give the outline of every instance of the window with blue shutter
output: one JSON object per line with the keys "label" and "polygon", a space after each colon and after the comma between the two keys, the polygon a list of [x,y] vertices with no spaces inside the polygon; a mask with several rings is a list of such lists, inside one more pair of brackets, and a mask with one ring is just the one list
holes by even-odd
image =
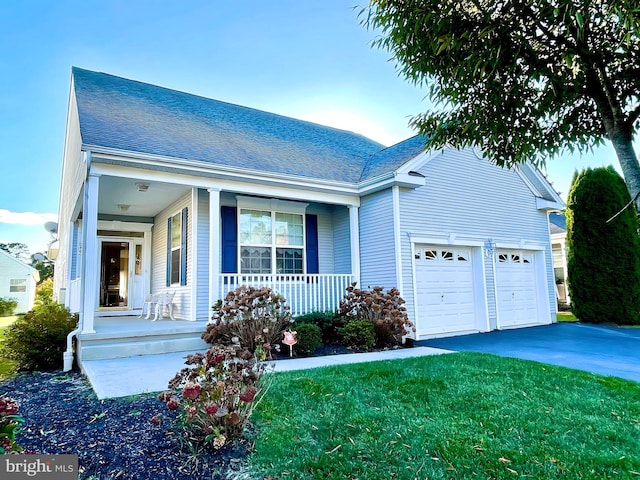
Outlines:
{"label": "window with blue shutter", "polygon": [[187,285],[187,239],[188,211],[186,207],[182,211],[177,213],[168,219],[167,228],[167,261],[166,284],[168,286],[180,284],[178,285]]}

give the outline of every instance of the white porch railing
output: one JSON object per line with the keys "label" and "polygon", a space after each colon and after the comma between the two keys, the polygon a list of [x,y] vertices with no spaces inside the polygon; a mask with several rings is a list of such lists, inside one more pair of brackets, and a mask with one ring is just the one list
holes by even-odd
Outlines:
{"label": "white porch railing", "polygon": [[81,278],[77,278],[70,281],[70,287],[68,293],[68,307],[71,313],[76,313],[80,311],[81,294],[80,290],[81,284]]}
{"label": "white porch railing", "polygon": [[346,288],[352,283],[354,277],[350,274],[284,274],[280,275],[258,274],[221,274],[219,283],[220,287],[218,298],[224,299],[227,293],[243,285],[257,288],[268,287],[286,299],[286,303],[290,306],[292,316],[314,312],[335,311],[339,308],[340,301],[346,292]]}

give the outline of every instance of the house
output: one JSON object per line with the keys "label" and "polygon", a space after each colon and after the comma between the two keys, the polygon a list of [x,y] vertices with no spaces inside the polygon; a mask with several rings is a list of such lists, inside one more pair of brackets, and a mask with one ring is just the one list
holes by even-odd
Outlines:
{"label": "house", "polygon": [[[239,285],[270,286],[286,298],[294,314],[337,309],[346,287],[354,281],[363,286],[398,287],[420,338],[547,324],[555,320],[555,290],[547,213],[563,207],[562,201],[541,173],[529,164],[510,171],[490,164],[475,149],[424,151],[424,140],[417,136],[388,148],[358,134],[88,70],[73,67],[68,111],[61,191],[59,236],[60,249],[56,264],[55,287],[59,299],[79,314],[78,360],[193,349],[211,313],[211,306]],[[148,293],[172,291],[175,322],[139,319]]]}
{"label": "house", "polygon": [[15,299],[18,303],[14,313],[25,313],[29,311],[33,308],[37,283],[39,280],[39,272],[34,268],[30,266],[6,252],[0,249],[0,298],[10,298]]}
{"label": "house", "polygon": [[550,230],[550,235],[552,246],[553,265],[556,288],[556,298],[559,305],[566,305],[570,304],[570,297],[567,285],[567,260],[566,237],[567,231],[565,214],[557,212],[553,212],[549,214]]}

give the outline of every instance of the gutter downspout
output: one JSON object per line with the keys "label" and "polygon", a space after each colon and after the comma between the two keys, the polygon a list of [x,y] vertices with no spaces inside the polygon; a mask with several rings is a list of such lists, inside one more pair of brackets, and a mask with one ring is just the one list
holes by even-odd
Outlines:
{"label": "gutter downspout", "polygon": [[74,336],[78,334],[81,330],[79,326],[67,335],[67,346],[66,351],[63,352],[63,372],[67,372],[72,370],[73,364],[73,357],[74,359],[73,351],[73,347],[72,340]]}
{"label": "gutter downspout", "polygon": [[[67,335],[67,345],[66,349],[63,353],[63,373],[72,370],[73,364],[73,337],[77,335],[83,328],[83,319],[84,315],[82,314],[83,304],[81,303],[80,307],[81,311],[79,318],[79,322],[76,328]],[[82,254],[81,265],[82,272],[81,283],[81,292],[84,288],[84,278],[85,270],[84,268],[86,260],[85,249],[86,237],[85,233],[86,229],[83,224]],[[84,152],[84,161],[86,165],[86,173],[85,184],[89,175],[91,164],[91,152]],[[83,190],[86,191],[86,187],[83,186]],[[83,208],[85,203],[83,200]]]}

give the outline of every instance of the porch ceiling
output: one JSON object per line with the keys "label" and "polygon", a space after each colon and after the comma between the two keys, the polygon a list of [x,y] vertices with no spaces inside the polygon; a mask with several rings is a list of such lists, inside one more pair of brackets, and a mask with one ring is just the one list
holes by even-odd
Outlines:
{"label": "porch ceiling", "polygon": [[[117,177],[101,176],[100,181],[98,199],[98,210],[100,214],[141,217],[153,217],[169,205],[190,191],[189,186]],[[148,189],[140,192],[136,186],[137,182],[148,185]],[[118,205],[129,205],[127,210],[120,209]]]}

